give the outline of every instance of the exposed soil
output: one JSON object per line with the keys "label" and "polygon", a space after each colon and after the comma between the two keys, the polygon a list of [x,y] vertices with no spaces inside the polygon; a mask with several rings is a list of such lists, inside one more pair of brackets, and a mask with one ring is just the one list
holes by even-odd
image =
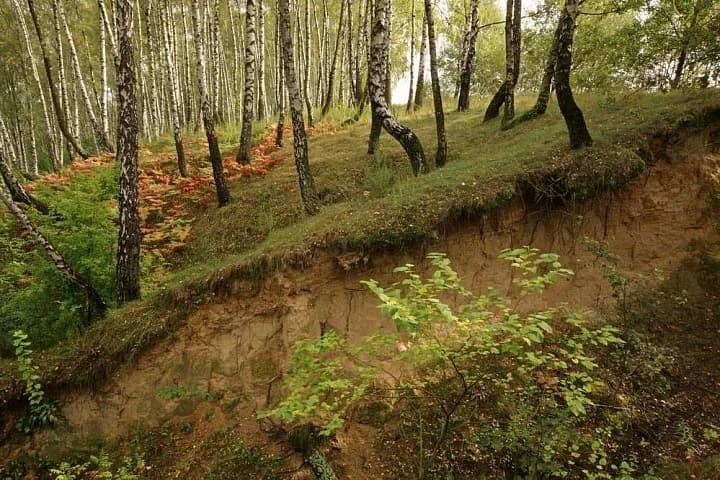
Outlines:
{"label": "exposed soil", "polygon": [[[691,135],[672,145],[654,146],[654,165],[621,192],[603,194],[591,200],[552,207],[517,202],[497,213],[439,230],[435,239],[399,252],[334,254],[319,253],[307,270],[280,272],[258,282],[237,281],[228,294],[202,307],[184,326],[92,390],[68,392],[61,400],[64,425],[36,436],[35,444],[43,456],[60,457],[67,451],[99,439],[106,441],[188,420],[195,428],[183,446],[188,447],[214,429],[230,427],[243,434],[249,444],[266,445],[273,442],[253,416],[275,396],[293,341],[332,328],[352,339],[394,327],[378,313],[376,298],[358,282],[371,277],[387,284],[396,279],[391,272],[395,266],[411,262],[426,269],[425,254],[432,251],[446,252],[468,287],[477,291],[489,286],[510,289],[511,277],[507,263],[496,258],[503,248],[526,245],[560,254],[564,264],[576,272],[576,276],[550,289],[543,299],[549,303],[565,302],[602,311],[613,308],[616,300],[596,251],[599,244],[617,257],[617,267],[647,288],[661,283],[656,272],[677,272],[715,241],[717,223],[714,190],[720,175],[720,157],[708,132]],[[683,337],[684,347],[697,352],[686,368],[688,378],[673,388],[692,393],[673,395],[689,416],[693,408],[717,407],[717,398],[708,405],[697,404],[720,390],[718,366],[718,326],[707,324],[707,332],[691,332],[667,317],[654,328],[663,335],[670,330]],[[339,436],[333,461],[344,478],[369,478],[366,468],[372,454],[373,427],[354,425]],[[683,285],[699,281],[694,277],[677,280]],[[170,391],[191,393],[168,399]]]}

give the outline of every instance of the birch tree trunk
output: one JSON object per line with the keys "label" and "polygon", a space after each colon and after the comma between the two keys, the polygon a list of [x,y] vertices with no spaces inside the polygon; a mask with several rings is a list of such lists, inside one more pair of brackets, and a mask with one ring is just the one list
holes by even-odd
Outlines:
{"label": "birch tree trunk", "polygon": [[197,75],[202,118],[208,144],[210,158],[219,206],[222,207],[228,204],[230,200],[230,196],[224,173],[221,154],[215,129],[214,120],[214,116],[208,95],[206,83],[206,70],[205,49],[204,42],[200,27],[199,0],[193,0],[192,5],[192,12],[193,34],[195,42]]}
{"label": "birch tree trunk", "polygon": [[77,140],[70,131],[61,102],[57,88],[53,78],[51,65],[46,40],[41,27],[34,4],[34,0],[27,0],[28,6],[35,29],[41,48],[43,59],[44,68],[48,82],[57,121],[62,134],[80,156],[84,159],[89,158],[89,154],[83,149]]}
{"label": "birch tree trunk", "polygon": [[48,206],[26,191],[13,172],[12,167],[7,160],[7,154],[0,144],[0,176],[7,188],[13,201],[20,202],[33,207],[39,212],[45,215],[49,213]]}
{"label": "birch tree trunk", "polygon": [[[517,84],[519,76],[521,45],[521,4],[522,0],[513,0],[512,5],[513,9],[511,31],[511,42],[510,46],[511,56],[511,61],[507,63],[508,67],[507,76],[507,85],[505,90],[504,109],[503,117],[501,122],[504,126],[515,116],[514,97],[515,88]],[[508,8],[511,3],[508,2]]]}
{"label": "birch tree trunk", "polygon": [[256,7],[255,0],[247,0],[247,4],[245,16],[246,23],[245,40],[245,75],[243,105],[243,113],[239,148],[236,159],[238,163],[245,165],[249,164],[251,160],[252,124],[254,117],[255,63],[256,40],[255,21]]}
{"label": "birch tree trunk", "polygon": [[322,110],[322,117],[326,116],[332,105],[335,79],[336,75],[338,58],[340,54],[343,34],[343,28],[345,17],[347,0],[340,0],[341,5],[336,37],[335,47],[329,72],[325,100]]}
{"label": "birch tree trunk", "polygon": [[425,4],[425,13],[427,22],[431,77],[433,95],[434,111],[436,123],[437,143],[437,149],[435,161],[436,167],[441,167],[445,165],[447,157],[447,144],[442,96],[438,71],[435,31],[432,7],[432,0],[424,0]]}
{"label": "birch tree trunk", "polygon": [[115,23],[117,28],[118,54],[116,61],[116,71],[118,99],[117,159],[120,166],[120,188],[118,200],[119,214],[119,227],[116,272],[116,291],[117,299],[120,304],[140,298],[140,247],[141,239],[139,205],[138,127],[137,105],[135,88],[136,80],[133,38],[133,8],[131,0],[115,0]]}
{"label": "birch tree trunk", "polygon": [[419,139],[412,130],[398,122],[389,109],[386,102],[386,89],[387,62],[390,43],[387,21],[388,17],[389,0],[376,0],[375,5],[371,41],[371,58],[369,78],[369,91],[373,112],[373,124],[371,128],[371,139],[369,143],[369,152],[373,142],[377,143],[380,125],[401,144],[409,158],[413,174],[425,173],[429,170],[423,149]]}
{"label": "birch tree trunk", "polygon": [[101,150],[108,151],[112,151],[109,138],[105,134],[102,124],[98,121],[95,109],[90,98],[86,84],[84,80],[74,40],[71,32],[68,23],[63,0],[58,1],[58,11],[69,47],[71,61],[77,83],[80,89],[87,114],[97,142]]}
{"label": "birch tree trunk", "polygon": [[422,107],[424,99],[424,85],[427,42],[427,24],[425,14],[423,14],[421,40],[421,44],[419,58],[417,83],[415,91],[414,106],[414,110],[418,110]]}
{"label": "birch tree trunk", "polygon": [[170,82],[171,95],[169,104],[173,128],[173,134],[176,152],[179,174],[184,178],[188,176],[187,165],[184,150],[183,139],[183,135],[179,111],[179,88],[178,84],[179,80],[175,63],[174,55],[172,54],[171,37],[170,32],[167,26],[171,21],[167,5],[165,9],[161,9],[159,18],[165,26],[162,30],[163,39],[162,44],[165,59],[167,75]]}
{"label": "birch tree trunk", "polygon": [[[303,81],[303,95],[307,112],[308,126],[313,129],[314,126],[314,118],[313,105],[310,96],[310,87],[311,55],[308,53],[305,57],[305,65]],[[305,37],[305,43],[308,49],[311,49],[310,22],[310,12],[309,8],[310,4],[310,0],[305,0],[304,21],[304,25],[305,29],[304,33]],[[280,86],[279,96],[281,100],[284,94],[283,85]],[[280,80],[282,80],[282,69],[280,69],[279,74]],[[281,54],[277,62],[282,63]]]}
{"label": "birch tree trunk", "polygon": [[45,124],[48,141],[48,154],[50,158],[53,169],[56,170],[60,167],[60,161],[57,154],[57,141],[51,119],[51,114],[46,99],[44,89],[37,66],[34,50],[31,43],[26,21],[23,11],[18,0],[13,0],[13,4],[16,12],[23,36],[29,59],[30,66],[33,77],[36,84],[43,112],[43,117]]}
{"label": "birch tree trunk", "polygon": [[563,9],[561,16],[555,31],[552,43],[549,50],[545,65],[544,72],[536,102],[532,109],[503,126],[504,129],[509,129],[523,122],[534,119],[546,112],[551,92],[553,78],[554,78],[558,55],[558,44],[561,31],[561,26],[565,20],[566,11]]}
{"label": "birch tree trunk", "polygon": [[479,0],[471,0],[470,27],[465,40],[466,48],[461,63],[458,98],[458,111],[467,111],[469,108],[469,96],[472,77],[475,70],[476,43],[479,30],[478,20]]}
{"label": "birch tree trunk", "polygon": [[410,73],[408,98],[406,106],[406,113],[410,113],[413,109],[414,91],[414,67],[415,45],[415,21],[416,17],[415,12],[415,0],[411,0],[411,20],[410,24],[411,28],[410,41],[410,64],[409,69]]}
{"label": "birch tree trunk", "polygon": [[268,114],[267,107],[267,98],[265,82],[265,24],[265,18],[262,0],[258,0],[257,17],[257,52],[258,50],[257,65],[258,99],[257,104],[257,120],[265,120]]}
{"label": "birch tree trunk", "polygon": [[[56,248],[52,244],[37,228],[26,214],[15,202],[8,192],[0,184],[0,199],[20,223],[25,230],[33,237],[43,251],[48,255],[65,279],[81,291],[82,291],[86,298],[86,325],[99,316],[103,315],[107,309],[107,305],[96,290],[84,279],[75,272]],[[0,157],[0,164],[4,164],[4,159]]]}
{"label": "birch tree trunk", "polygon": [[[104,28],[102,1],[99,1],[100,9],[100,23],[99,28],[100,42],[101,94],[99,95],[102,127],[104,136],[109,139],[110,135],[109,108],[109,92],[107,58],[107,42],[106,38],[107,34],[105,27]],[[154,109],[148,109],[152,112]]]}
{"label": "birch tree trunk", "polygon": [[309,215],[313,215],[319,212],[320,202],[308,161],[308,146],[303,117],[303,103],[295,74],[294,57],[290,19],[289,0],[278,0],[278,20],[280,24],[280,30],[285,82],[289,97],[290,108],[293,127],[293,149],[301,196],[305,211]]}
{"label": "birch tree trunk", "polygon": [[570,84],[570,74],[572,63],[572,47],[577,15],[579,14],[579,0],[565,0],[559,28],[558,47],[558,54],[555,73],[555,80],[556,94],[561,112],[565,120],[568,130],[571,148],[575,149],[592,145],[593,141],[588,131],[583,114],[575,102]]}

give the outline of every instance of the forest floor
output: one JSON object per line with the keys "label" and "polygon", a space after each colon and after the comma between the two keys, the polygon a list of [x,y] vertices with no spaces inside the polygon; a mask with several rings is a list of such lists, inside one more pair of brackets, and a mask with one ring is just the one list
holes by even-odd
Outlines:
{"label": "forest floor", "polygon": [[[720,92],[711,90],[662,94],[579,95],[595,145],[580,152],[569,151],[563,120],[554,104],[543,118],[500,132],[498,121],[482,124],[482,110],[447,114],[449,164],[417,179],[411,176],[409,165],[400,147],[384,132],[377,155],[366,155],[367,119],[345,128],[321,120],[310,132],[310,163],[323,204],[322,212],[311,218],[303,214],[292,157],[292,132],[287,129],[284,148],[275,149],[272,126],[258,128],[252,167],[240,167],[234,161],[235,129],[221,130],[221,145],[233,202],[223,210],[216,207],[211,172],[205,153],[207,146],[199,132],[185,138],[191,176],[183,180],[176,173],[172,140],[166,137],[141,149],[142,218],[146,259],[143,300],[116,310],[81,334],[37,356],[48,391],[93,384],[170,333],[209,300],[227,291],[235,279],[258,279],[284,268],[304,268],[320,250],[347,257],[350,266],[367,251],[397,250],[427,238],[435,238],[454,223],[499,209],[516,198],[547,205],[589,198],[601,192],[619,189],[638,176],[652,160],[652,142],[668,142],[667,133],[679,128],[695,128],[716,120],[720,111]],[[682,302],[661,303],[672,295],[655,289],[636,312],[644,318],[638,328],[684,354],[669,394],[657,402],[674,402],[674,411],[691,419],[696,404],[716,409],[720,376],[711,360],[720,350],[720,344],[708,335],[698,338],[695,331],[716,332],[720,310],[717,293],[702,286],[687,295],[701,301],[705,313],[678,311]],[[42,196],[73,182],[74,176],[114,169],[112,155],[74,164],[65,171],[39,179],[32,187]],[[435,149],[434,120],[427,112],[401,117],[420,137],[431,161]],[[692,452],[693,439],[685,439],[694,478],[710,478],[720,459],[694,461],[709,452]],[[17,398],[19,393],[10,361],[0,365],[0,390],[3,406]],[[695,264],[687,268],[699,276],[712,274],[713,265]],[[159,445],[179,435],[159,432],[147,433]],[[687,478],[688,470],[682,470],[665,478]],[[686,323],[667,322],[667,318],[687,318]],[[180,453],[184,441],[171,447]],[[521,100],[518,112],[530,104]],[[261,455],[248,449],[247,457]],[[192,455],[202,456],[202,446]]]}

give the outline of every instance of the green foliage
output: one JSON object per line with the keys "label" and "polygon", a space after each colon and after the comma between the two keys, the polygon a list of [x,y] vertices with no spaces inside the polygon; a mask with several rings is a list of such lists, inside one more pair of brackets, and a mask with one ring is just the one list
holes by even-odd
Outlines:
{"label": "green foliage", "polygon": [[[419,477],[431,471],[452,471],[452,466],[439,467],[450,437],[464,445],[448,456],[464,456],[473,451],[491,471],[509,473],[527,478],[559,478],[579,476],[589,479],[634,479],[635,462],[633,458],[621,459],[613,439],[628,417],[623,407],[611,408],[608,413],[601,407],[614,400],[600,374],[595,353],[623,343],[613,326],[592,324],[590,312],[572,310],[564,305],[538,310],[525,308],[491,288],[480,296],[463,287],[447,256],[435,252],[428,256],[434,272],[425,279],[409,264],[396,269],[405,279],[387,288],[372,280],[364,282],[381,300],[380,309],[396,322],[397,335],[369,336],[353,347],[331,331],[318,339],[302,340],[295,345],[293,360],[285,382],[287,397],[264,416],[274,416],[285,422],[317,422],[326,436],[338,430],[357,405],[378,391],[392,403],[402,399],[418,399],[422,412],[438,428],[417,432],[417,442],[432,445],[429,449],[420,448]],[[561,265],[557,256],[526,247],[504,250],[500,257],[508,261],[517,274],[513,281],[521,298],[542,293],[545,289],[573,273]],[[388,382],[389,371],[396,372]]]}
{"label": "green foliage", "polygon": [[56,404],[46,398],[39,376],[37,372],[38,368],[33,362],[31,344],[26,333],[21,330],[16,330],[13,335],[13,345],[15,349],[16,364],[21,378],[25,385],[25,392],[29,405],[29,409],[26,415],[18,422],[17,427],[22,433],[29,433],[40,427],[54,425],[58,421]]}
{"label": "green foliage", "polygon": [[53,480],[77,480],[86,479],[109,480],[136,480],[140,478],[137,472],[144,468],[144,460],[132,458],[125,459],[124,463],[118,469],[113,469],[113,463],[106,453],[102,453],[98,456],[91,456],[87,462],[80,464],[71,464],[67,462],[63,462],[56,468],[51,469],[50,473],[53,475]]}
{"label": "green foliage", "polygon": [[[0,330],[10,332],[20,328],[26,331],[39,347],[47,347],[75,332],[84,321],[85,305],[84,295],[69,284],[43,252],[25,238],[18,238],[17,226],[10,217],[2,215],[0,219],[0,256],[8,267],[0,272]],[[92,284],[104,298],[110,300],[114,295],[114,269],[116,242],[115,212],[113,200],[116,195],[116,168],[99,167],[93,175],[75,175],[69,185],[55,185],[41,188],[37,194],[54,209],[55,215],[33,215],[33,219],[43,233],[56,247],[75,270]],[[9,338],[0,338],[0,352],[9,350]]]}
{"label": "green foliage", "polygon": [[365,174],[365,186],[368,192],[377,196],[385,194],[395,181],[395,174],[389,167],[386,158],[379,153],[375,153],[373,157],[373,165],[366,167]]}
{"label": "green foliage", "polygon": [[212,463],[204,476],[205,480],[223,480],[233,478],[249,478],[261,480],[279,480],[283,478],[281,470],[282,463],[278,457],[267,454],[258,449],[248,447],[237,433],[230,431],[219,431],[211,434],[203,443],[203,448],[208,448],[207,457],[202,460],[211,459]]}
{"label": "green foliage", "polygon": [[191,387],[185,387],[174,385],[172,386],[163,388],[157,393],[158,398],[165,400],[171,400],[189,398],[197,398],[206,399],[210,397],[209,392],[203,392],[195,386]]}

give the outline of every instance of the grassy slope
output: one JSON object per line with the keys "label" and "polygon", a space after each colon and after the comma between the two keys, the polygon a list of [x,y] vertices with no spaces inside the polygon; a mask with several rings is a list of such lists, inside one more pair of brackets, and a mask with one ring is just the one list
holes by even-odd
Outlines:
{"label": "grassy slope", "polygon": [[[627,94],[611,97],[579,96],[596,146],[575,153],[568,150],[564,122],[554,105],[544,117],[506,132],[499,131],[498,121],[482,124],[482,110],[448,114],[449,163],[446,167],[416,179],[409,176],[409,165],[397,143],[383,133],[379,158],[366,156],[367,122],[313,136],[310,143],[311,165],[326,206],[315,218],[302,215],[292,161],[288,158],[265,177],[242,178],[231,185],[234,202],[227,208],[192,206],[196,218],[183,256],[173,259],[174,268],[167,280],[151,289],[145,300],[114,311],[77,338],[42,354],[43,377],[50,388],[93,382],[174,329],[201,304],[222,291],[232,278],[255,278],[279,268],[307,266],[313,249],[369,249],[395,247],[423,238],[447,222],[499,207],[529,185],[539,195],[581,198],[602,190],[620,187],[643,170],[644,164],[637,152],[644,142],[644,133],[691,126],[708,111],[720,112],[720,91],[713,90],[658,95]],[[430,157],[434,149],[434,120],[426,114],[404,119],[420,136]],[[19,395],[11,365],[0,366],[0,404]],[[171,159],[169,141],[152,146],[150,150]],[[220,140],[227,156],[233,147],[234,132],[227,132]],[[289,158],[291,141],[288,137],[284,152]],[[199,155],[202,149],[196,145],[189,153]]]}

